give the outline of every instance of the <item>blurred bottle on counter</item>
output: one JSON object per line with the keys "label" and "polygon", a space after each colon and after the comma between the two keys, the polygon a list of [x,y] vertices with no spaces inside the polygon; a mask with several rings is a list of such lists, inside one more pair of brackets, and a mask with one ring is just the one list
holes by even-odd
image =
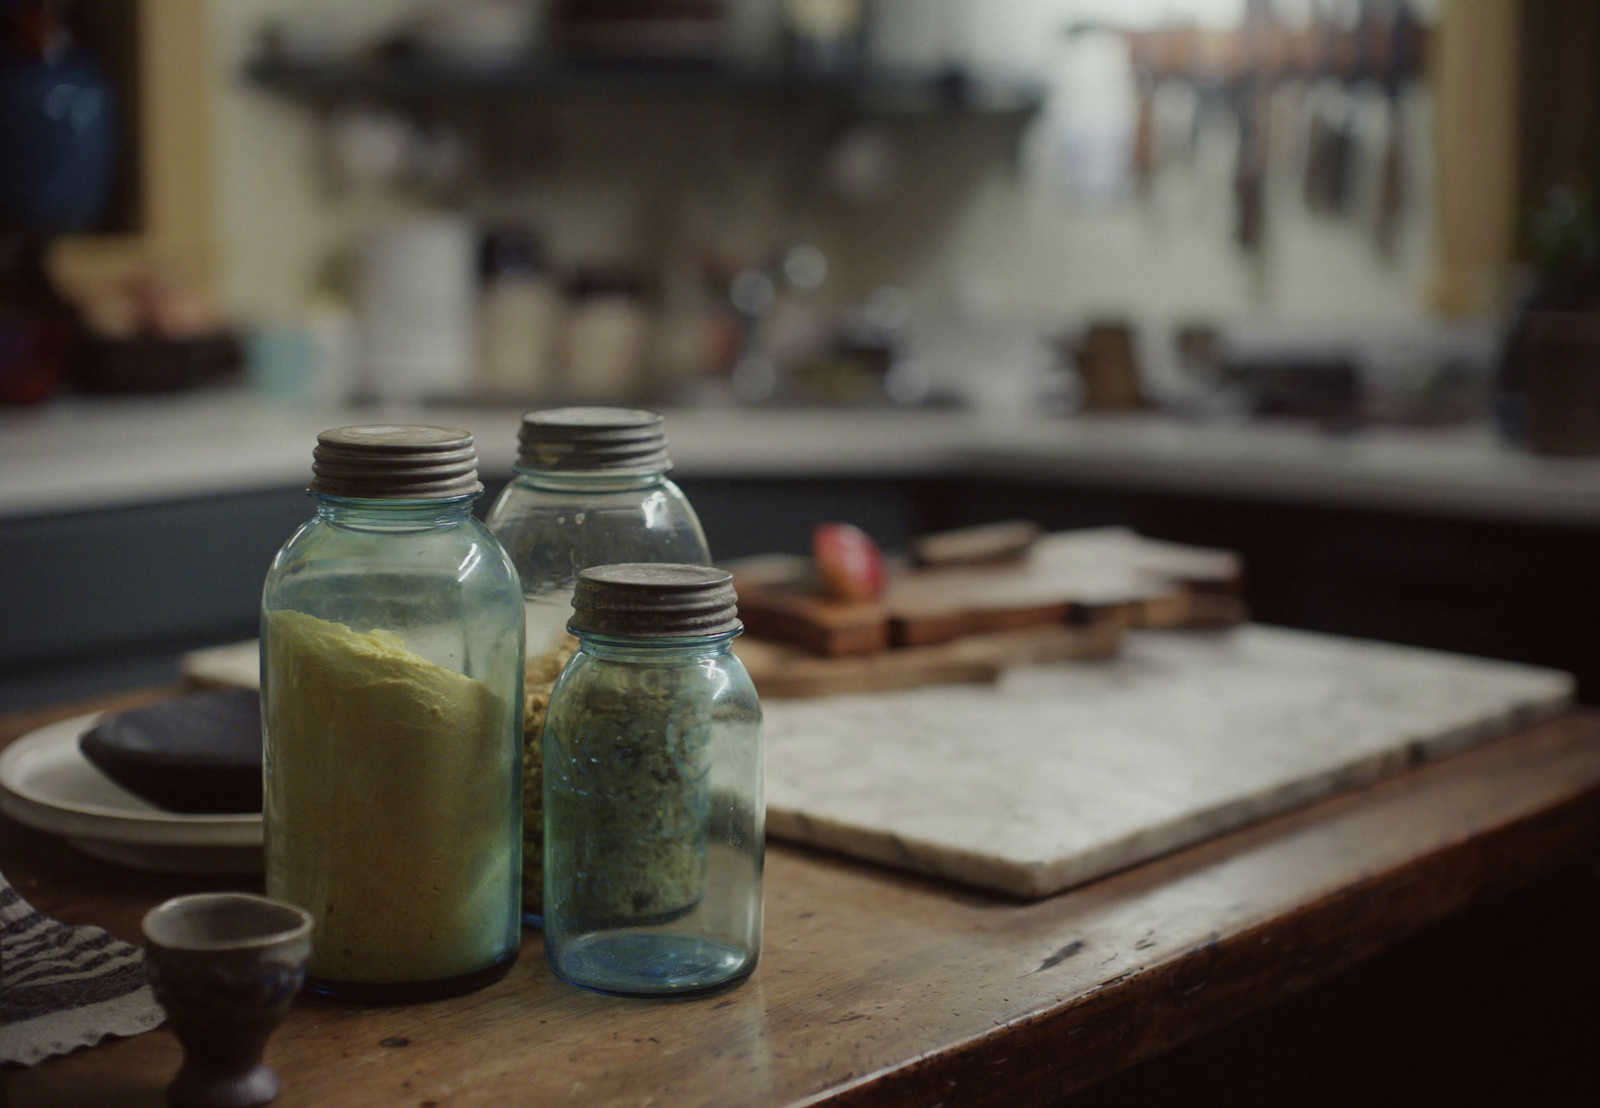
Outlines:
{"label": "blurred bottle on counter", "polygon": [[478,236],[471,222],[459,217],[441,215],[414,220],[373,235],[362,246],[358,258],[357,313],[361,323],[365,391],[381,402],[407,402],[465,395],[474,383],[478,342],[477,281]]}
{"label": "blurred bottle on counter", "polygon": [[785,17],[791,63],[795,69],[806,72],[824,74],[843,73],[856,67],[861,59],[861,41],[864,22],[862,0],[785,0]]}
{"label": "blurred bottle on counter", "polygon": [[545,26],[546,4],[535,0],[432,0],[417,6],[403,39],[426,58],[458,67],[489,69],[513,65],[533,54],[540,46]]}
{"label": "blurred bottle on counter", "polygon": [[645,383],[644,364],[653,324],[646,306],[643,281],[630,273],[602,270],[590,270],[577,272],[567,283],[569,313],[566,330],[566,365],[568,392],[589,402],[608,403],[627,400],[639,394]]}
{"label": "blurred bottle on counter", "polygon": [[670,261],[663,271],[661,304],[648,357],[650,374],[646,390],[649,396],[693,404],[706,402],[707,385],[713,375],[725,375],[738,358],[741,338],[738,316],[725,297],[712,287],[701,259],[683,253]]}
{"label": "blurred bottle on counter", "polygon": [[246,379],[252,389],[264,397],[282,400],[345,403],[353,397],[359,385],[360,363],[360,338],[356,318],[345,302],[324,293],[314,297],[296,318],[258,323],[247,331],[243,344]]}
{"label": "blurred bottle on counter", "polygon": [[508,227],[489,231],[484,237],[480,254],[479,357],[478,391],[487,396],[526,400],[548,392],[554,384],[558,341],[564,314],[564,299],[547,266],[542,244],[534,233],[524,228]]}
{"label": "blurred bottle on counter", "polygon": [[869,0],[865,50],[867,64],[879,69],[928,70],[955,68],[955,59],[951,56],[957,37],[953,33],[959,25],[964,13],[948,0]]}
{"label": "blurred bottle on counter", "polygon": [[780,65],[783,42],[783,6],[786,0],[740,0],[729,8],[726,18],[725,45],[729,61],[735,65],[752,70],[774,70]]}

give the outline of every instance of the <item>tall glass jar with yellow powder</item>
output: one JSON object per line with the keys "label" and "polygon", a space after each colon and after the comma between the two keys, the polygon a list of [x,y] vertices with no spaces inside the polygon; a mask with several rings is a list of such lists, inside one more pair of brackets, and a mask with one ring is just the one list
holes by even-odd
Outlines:
{"label": "tall glass jar with yellow powder", "polygon": [[538,926],[542,910],[542,762],[540,738],[550,687],[577,645],[566,631],[577,574],[588,567],[624,562],[709,564],[711,554],[690,501],[666,475],[671,467],[661,414],[648,410],[604,407],[572,407],[528,412],[521,423],[516,477],[492,507],[487,521],[519,570],[526,599],[528,664],[524,764],[524,920]]}
{"label": "tall glass jar with yellow powder", "polygon": [[518,952],[520,933],[520,771],[524,620],[518,575],[494,536],[470,514],[480,490],[471,435],[436,427],[370,426],[335,429],[319,435],[310,490],[318,509],[280,551],[265,581],[262,616],[262,694],[265,770],[266,885],[269,895],[306,908],[315,920],[308,984],[325,993],[374,1000],[423,999],[468,991],[504,976]]}

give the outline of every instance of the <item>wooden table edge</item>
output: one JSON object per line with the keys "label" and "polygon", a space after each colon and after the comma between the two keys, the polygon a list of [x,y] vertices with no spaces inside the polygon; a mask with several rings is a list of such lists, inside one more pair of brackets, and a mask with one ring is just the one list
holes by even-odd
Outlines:
{"label": "wooden table edge", "polygon": [[[1240,830],[1106,879],[1083,891],[1120,887],[1122,896],[1157,895],[1169,878],[1273,851],[1275,843],[1378,811],[1401,811],[1410,796],[1474,789],[1501,764],[1529,762],[1524,807],[1463,822],[1427,850],[1403,856],[1292,910],[1212,935],[981,1033],[939,1044],[897,1063],[845,1076],[830,1086],[772,1101],[792,1105],[992,1105],[1013,1108],[1046,1104],[1314,985],[1488,895],[1505,892],[1586,857],[1600,842],[1600,771],[1593,750],[1600,745],[1600,711],[1574,710],[1481,747]],[[147,690],[101,702],[64,706],[0,719],[0,746],[37,726],[95,708],[119,707],[165,696],[168,690]],[[62,1088],[42,1071],[83,1064],[82,1052],[28,1071],[6,1071],[6,1086],[22,1073],[45,1079],[23,1081],[24,1095]],[[774,843],[775,852],[869,876],[872,867]],[[886,873],[885,884],[937,885],[924,879]],[[1581,761],[1586,775],[1565,782],[1561,770]]]}
{"label": "wooden table edge", "polygon": [[[923,1108],[1021,1108],[1049,1104],[1269,1006],[1285,1001],[1486,898],[1508,893],[1568,866],[1592,860],[1600,847],[1600,779],[1595,779],[1550,808],[1537,809],[1388,868],[1282,916],[1191,946],[1173,958],[1116,976],[1089,992],[979,1035],[819,1092],[789,1108],[890,1108],[901,1105]],[[1368,795],[1409,788],[1419,776],[1447,772],[1477,754],[1528,735],[1575,723],[1600,736],[1600,710],[1570,708],[1474,751],[1467,751],[1353,792],[1343,793],[1146,864],[1158,867],[1186,853],[1215,849],[1234,838],[1258,836],[1280,823],[1304,821],[1322,809],[1360,804]],[[1278,957],[1262,960],[1260,950],[1270,944]],[[1072,1059],[1091,1059],[1090,1066],[1073,1067]],[[992,1092],[973,1086],[980,1076]]]}

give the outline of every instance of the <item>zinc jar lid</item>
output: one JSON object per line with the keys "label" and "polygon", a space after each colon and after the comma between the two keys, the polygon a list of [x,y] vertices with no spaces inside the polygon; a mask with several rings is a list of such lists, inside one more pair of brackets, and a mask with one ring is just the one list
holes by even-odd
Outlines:
{"label": "zinc jar lid", "polygon": [[574,613],[567,627],[574,633],[589,633],[629,638],[693,638],[719,636],[743,630],[737,615],[737,598],[729,572],[711,567],[669,563],[627,563],[587,568],[579,573],[573,599]]}
{"label": "zinc jar lid", "polygon": [[477,457],[471,433],[455,428],[408,425],[366,425],[331,429],[320,434],[314,453],[311,493],[361,499],[442,499],[478,494],[483,490],[477,475]]}
{"label": "zinc jar lid", "polygon": [[519,432],[519,468],[539,471],[628,473],[661,472],[671,468],[661,414],[650,410],[603,407],[569,407],[534,411],[524,414]]}

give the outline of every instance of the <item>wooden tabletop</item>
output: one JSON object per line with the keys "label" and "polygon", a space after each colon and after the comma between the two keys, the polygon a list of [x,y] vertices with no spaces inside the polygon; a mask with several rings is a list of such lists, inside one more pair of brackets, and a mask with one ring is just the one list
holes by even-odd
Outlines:
{"label": "wooden tabletop", "polygon": [[[1041,902],[1027,904],[775,843],[768,850],[765,951],[755,976],[734,991],[700,999],[644,1001],[607,998],[562,985],[545,968],[538,933],[529,933],[511,976],[475,995],[423,1005],[369,1008],[304,997],[268,1049],[283,1082],[282,1108],[317,1105],[431,1108],[528,1105],[1041,1105],[1307,987],[1483,896],[1508,889],[1591,854],[1600,843],[1600,712],[1570,714],[1492,744]],[[228,883],[141,875],[93,862],[53,838],[0,819],[0,870],[43,912],[135,940],[140,913],[164,896]],[[179,1061],[178,1046],[165,1028],[4,1074],[10,1106],[156,1106]],[[0,719],[0,745],[37,726],[102,704]]]}

